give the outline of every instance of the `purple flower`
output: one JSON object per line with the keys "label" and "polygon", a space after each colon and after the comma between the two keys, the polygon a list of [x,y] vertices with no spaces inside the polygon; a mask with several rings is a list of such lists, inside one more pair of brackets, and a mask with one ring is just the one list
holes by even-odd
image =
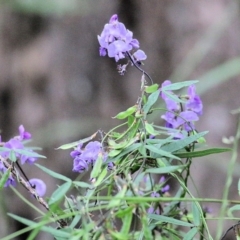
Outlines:
{"label": "purple flower", "polygon": [[197,95],[196,94],[196,90],[194,85],[190,85],[192,86],[189,86],[188,91],[188,95],[189,99],[187,101],[185,105],[185,108],[188,110],[190,110],[198,114],[199,115],[203,114],[202,113],[203,105],[201,100],[199,96]]}
{"label": "purple flower", "polygon": [[[10,156],[11,151],[18,150],[24,150],[24,147],[22,143],[19,139],[15,138],[13,138],[4,144],[4,147],[9,149],[9,151],[4,151],[0,153],[1,156],[5,158],[9,158]],[[34,157],[30,157],[26,155],[17,153],[15,151],[15,155],[19,160],[20,158],[21,164],[27,163],[31,164],[37,160],[38,159]],[[33,150],[27,150],[31,152]]]}
{"label": "purple flower", "polygon": [[[73,171],[81,173],[89,169],[89,165],[94,165],[100,153],[103,157],[103,161],[105,162],[107,158],[107,153],[103,151],[102,145],[101,143],[97,141],[92,141],[94,142],[90,142],[84,147],[86,148],[82,148],[82,143],[79,144],[75,150],[70,153],[70,155],[74,158],[73,163]],[[108,163],[108,168],[110,171],[113,167],[114,166],[113,163]]]}
{"label": "purple flower", "polygon": [[88,170],[88,163],[83,159],[80,158],[82,157],[76,157],[73,162],[73,171],[76,172],[82,173],[83,172],[87,170]]}
{"label": "purple flower", "polygon": [[160,194],[155,191],[151,193],[151,197],[156,197],[156,198],[160,197]]}
{"label": "purple flower", "polygon": [[25,131],[25,129],[23,125],[20,125],[19,128],[19,134],[20,140],[26,140],[31,139],[31,134],[29,132]]}
{"label": "purple flower", "polygon": [[115,57],[115,61],[118,62],[118,60],[125,58],[125,52],[126,52],[132,49],[132,47],[123,41],[121,40],[117,40],[113,42],[108,46],[108,55],[111,59],[111,57]]}
{"label": "purple flower", "polygon": [[102,150],[102,146],[100,142],[96,141],[92,142],[91,142],[87,144],[82,154],[81,155],[81,159],[85,160],[88,164],[94,164],[98,157],[98,155],[101,151]]}
{"label": "purple flower", "polygon": [[[114,57],[116,62],[117,62],[121,59],[125,58],[126,54],[130,51],[134,49],[138,49],[139,47],[139,43],[137,39],[133,39],[133,33],[127,29],[126,28],[124,24],[118,21],[118,17],[115,13],[110,19],[109,23],[105,24],[104,28],[100,36],[98,34],[98,41],[100,45],[99,52],[100,56],[105,56],[108,54],[109,58]],[[142,50],[138,50],[133,56],[136,61],[146,60],[147,56]]]}
{"label": "purple flower", "polygon": [[70,154],[72,158],[74,158],[81,155],[83,151],[82,152],[82,148],[81,150],[83,144],[81,143],[79,143],[75,150],[73,150]]}
{"label": "purple flower", "polygon": [[[165,101],[167,109],[170,111],[179,111],[180,109],[180,104],[175,101],[166,94],[163,92],[160,93],[160,94],[162,98]],[[166,86],[171,85],[171,81],[170,80],[166,80],[162,83],[162,87]],[[174,95],[175,94],[171,91],[167,91],[170,95]]]}
{"label": "purple flower", "polygon": [[12,186],[16,186],[16,182],[14,178],[13,178],[11,174],[10,175],[7,180],[4,186],[5,187]]}
{"label": "purple flower", "polygon": [[110,162],[108,164],[108,170],[111,170],[109,171],[113,170],[114,166],[114,163]]}
{"label": "purple flower", "polygon": [[[170,186],[168,185],[164,185],[166,186],[162,187],[161,192],[164,193],[168,192],[170,190]],[[159,184],[164,184],[165,182],[165,178],[166,177],[162,176],[159,181]]]}
{"label": "purple flower", "polygon": [[[198,121],[199,117],[202,113],[202,109],[203,107],[202,102],[200,98],[196,93],[195,87],[196,86],[192,85],[188,87],[188,95],[183,97],[178,98],[183,98],[187,99],[186,103],[178,103],[168,96],[170,95],[174,95],[177,97],[171,90],[167,91],[168,94],[167,94],[163,92],[160,94],[164,101],[165,101],[166,105],[168,111],[163,115],[160,117],[166,121],[166,127],[170,129],[179,129],[180,131],[184,131],[189,132],[194,130],[195,129],[194,124],[194,122]],[[179,132],[175,133],[174,132],[170,130],[169,133],[174,136],[175,139],[179,139],[184,138],[184,136],[183,132]],[[171,84],[171,81],[167,80],[163,82],[162,87],[167,86]]]}
{"label": "purple flower", "polygon": [[[1,156],[5,158],[9,158],[10,154],[11,151],[14,150],[12,151],[19,149],[24,149],[24,147],[20,140],[15,138],[10,139],[8,142],[7,141],[4,145],[4,147],[9,149],[9,151],[4,151],[0,153]],[[16,157],[21,157],[19,156],[21,155],[16,153]]]}
{"label": "purple flower", "polygon": [[154,207],[152,206],[148,208],[147,213],[149,214],[153,214],[154,212]]}
{"label": "purple flower", "polygon": [[146,60],[147,56],[144,51],[140,50],[137,50],[132,56],[135,62],[141,62],[142,60]]}
{"label": "purple flower", "polygon": [[[26,164],[24,163],[32,164],[38,159],[34,157],[30,157],[25,155],[21,155],[20,160],[21,160],[21,164]],[[28,150],[31,151],[33,150]]]}
{"label": "purple flower", "polygon": [[33,178],[34,179],[30,179],[29,182],[30,183],[32,188],[34,188],[37,194],[41,197],[45,195],[46,191],[46,185],[41,179]]}

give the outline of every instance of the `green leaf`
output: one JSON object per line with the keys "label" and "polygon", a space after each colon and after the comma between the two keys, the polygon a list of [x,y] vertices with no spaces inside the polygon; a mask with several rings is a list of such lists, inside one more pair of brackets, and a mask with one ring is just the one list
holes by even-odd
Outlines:
{"label": "green leaf", "polygon": [[16,162],[17,160],[16,154],[15,154],[14,150],[11,150],[10,153],[9,158],[12,162]]}
{"label": "green leaf", "polygon": [[129,108],[125,111],[119,113],[114,117],[112,118],[116,118],[122,120],[120,119],[124,119],[131,115],[135,112],[136,112],[137,108],[136,104],[135,106],[133,106]]}
{"label": "green leaf", "polygon": [[131,115],[129,116],[128,117],[128,127],[130,127],[133,123],[135,119],[135,117]]}
{"label": "green leaf", "polygon": [[178,150],[182,149],[195,141],[208,133],[208,131],[203,132],[199,133],[198,133],[180,140],[176,140],[172,142],[161,147],[162,150],[169,152],[174,152]]}
{"label": "green leaf", "polygon": [[65,176],[55,172],[47,168],[36,163],[34,164],[41,169],[41,170],[45,172],[51,176],[55,178],[60,179],[64,181],[72,183],[72,180],[69,178],[68,178]]}
{"label": "green leaf", "polygon": [[153,125],[146,122],[145,123],[145,128],[147,132],[148,133],[152,135],[157,135],[157,133],[154,129]]}
{"label": "green leaf", "polygon": [[7,181],[9,176],[10,176],[11,171],[10,167],[9,170],[8,168],[6,172],[5,170],[5,173],[1,176],[0,185],[0,190],[2,190],[4,186]]}
{"label": "green leaf", "polygon": [[131,139],[134,137],[135,137],[136,134],[139,128],[140,122],[140,120],[136,121],[135,125],[134,123],[130,130],[128,134],[128,138]]}
{"label": "green leaf", "polygon": [[158,148],[153,145],[146,145],[146,148],[152,152],[153,153],[160,154],[158,155],[166,157],[170,158],[175,159],[181,160],[180,159],[179,157],[174,155],[159,148]]}
{"label": "green leaf", "polygon": [[119,218],[124,218],[125,215],[131,213],[132,214],[134,208],[136,208],[132,205],[123,209],[118,210],[118,212],[116,212],[115,216]]}
{"label": "green leaf", "polygon": [[112,139],[108,139],[108,144],[110,148],[115,149],[121,149],[125,147],[128,143],[128,142],[129,141],[125,140],[119,143],[117,143],[113,140]]}
{"label": "green leaf", "polygon": [[200,214],[199,210],[200,211],[197,205],[197,203],[193,202],[192,203],[192,210],[193,218],[193,222],[195,226],[199,226],[201,222],[201,218]]}
{"label": "green leaf", "polygon": [[153,240],[153,235],[151,229],[149,227],[149,218],[148,220],[147,215],[144,209],[144,207],[142,204],[142,209],[143,211],[141,215],[142,229],[144,237],[144,239],[151,240]]}
{"label": "green leaf", "polygon": [[127,212],[122,220],[122,227],[120,231],[120,232],[122,235],[127,237],[129,233],[130,228],[132,223],[132,219],[133,215],[132,212],[128,212],[128,214]]}
{"label": "green leaf", "polygon": [[150,173],[161,174],[167,173],[174,172],[180,169],[185,167],[185,165],[180,165],[178,166],[169,166],[158,168],[151,168],[146,170],[146,173]]}
{"label": "green leaf", "polygon": [[30,227],[29,231],[36,228],[41,227],[41,230],[45,232],[47,232],[55,236],[64,237],[69,239],[69,238],[71,234],[59,229],[60,230],[51,227],[43,226],[43,225],[47,223],[42,222],[36,223],[32,221],[22,217],[20,217],[16,215],[9,213],[8,214],[9,216],[18,221]]}
{"label": "green leaf", "polygon": [[114,149],[110,151],[108,155],[110,157],[114,157],[118,155],[120,153],[121,153],[122,150],[118,150]]}
{"label": "green leaf", "polygon": [[119,240],[125,240],[129,238],[126,238],[126,236],[118,232],[115,232],[109,229],[108,230],[108,231],[113,238],[110,239]]}
{"label": "green leaf", "polygon": [[[113,162],[118,160],[120,159],[127,154],[131,152],[133,152],[138,149],[138,148],[142,146],[142,143],[135,143],[130,146],[121,151],[121,153],[119,155],[112,159],[107,160],[107,164],[109,162]],[[114,151],[116,151],[115,149]]]}
{"label": "green leaf", "polygon": [[85,188],[92,188],[92,185],[89,184],[85,182],[75,181],[73,181],[73,184],[78,187]]}
{"label": "green leaf", "polygon": [[167,85],[161,88],[163,89],[161,90],[165,91],[168,90],[166,91],[173,90],[178,90],[182,88],[187,87],[191,85],[195,84],[199,82],[198,80],[189,80],[191,81],[186,81],[175,83],[169,84],[171,85]]}
{"label": "green leaf", "polygon": [[148,97],[147,103],[144,105],[143,110],[144,113],[144,117],[145,119],[151,107],[155,104],[159,97],[160,91],[161,90],[158,90],[154,92]]}
{"label": "green leaf", "polygon": [[107,174],[107,167],[105,167],[101,172],[98,178],[97,179],[97,180],[94,184],[95,188],[96,187],[100,185]]}
{"label": "green leaf", "polygon": [[101,167],[103,162],[103,158],[102,154],[98,154],[98,156],[96,162],[95,162],[92,170],[90,176],[91,179],[94,178],[98,177],[101,171]]}
{"label": "green leaf", "polygon": [[240,211],[240,204],[236,205],[234,205],[234,206],[229,208],[227,214],[229,215],[227,216],[232,216],[232,212],[236,211]]}
{"label": "green leaf", "polygon": [[14,149],[14,152],[24,155],[29,157],[40,158],[46,158],[46,157],[35,152],[23,149]]}
{"label": "green leaf", "polygon": [[71,187],[72,186],[72,182],[65,182],[65,183],[58,187],[53,193],[50,198],[50,199],[48,203],[50,205],[56,202],[62,198],[64,197],[67,192]]}
{"label": "green leaf", "polygon": [[158,90],[159,86],[159,84],[154,84],[150,86],[146,86],[145,88],[145,92],[148,93],[152,93]]}
{"label": "green leaf", "polygon": [[220,153],[232,151],[232,149],[228,148],[210,148],[212,149],[200,150],[202,151],[186,152],[181,152],[173,153],[177,156],[181,158],[194,158],[206,156],[208,155]]}
{"label": "green leaf", "polygon": [[183,239],[184,240],[193,240],[194,236],[198,233],[198,228],[195,227],[193,228],[188,232],[186,234]]}
{"label": "green leaf", "polygon": [[[127,188],[127,187],[125,184],[120,191],[115,195],[115,197],[113,195],[113,199],[109,202],[108,207],[109,209],[114,207],[119,206],[122,200],[118,198],[123,198],[125,195]],[[116,199],[114,198],[116,197]]]}
{"label": "green leaf", "polygon": [[178,103],[185,103],[185,101],[181,99],[176,95],[168,91],[163,90],[162,92],[166,95],[171,99]]}
{"label": "green leaf", "polygon": [[58,150],[59,149],[64,150],[71,149],[77,146],[77,144],[78,146],[81,141],[82,140],[80,140],[78,141],[74,141],[76,142],[69,143],[62,145],[56,149]]}
{"label": "green leaf", "polygon": [[60,149],[65,150],[70,149],[75,147],[81,143],[85,143],[91,140],[96,137],[96,136],[98,132],[96,132],[89,137],[82,139],[81,140],[66,144],[62,145],[61,146],[57,148],[57,150]]}
{"label": "green leaf", "polygon": [[78,213],[79,214],[75,215],[70,225],[68,226],[72,229],[78,224],[81,219],[81,215]]}
{"label": "green leaf", "polygon": [[152,219],[159,221],[158,223],[165,222],[181,226],[190,227],[194,227],[194,225],[190,223],[179,220],[169,217],[164,216],[162,215],[152,214],[148,214],[148,216],[151,220]]}
{"label": "green leaf", "polygon": [[1,147],[0,148],[0,152],[4,152],[5,151],[9,152],[10,149],[9,148]]}

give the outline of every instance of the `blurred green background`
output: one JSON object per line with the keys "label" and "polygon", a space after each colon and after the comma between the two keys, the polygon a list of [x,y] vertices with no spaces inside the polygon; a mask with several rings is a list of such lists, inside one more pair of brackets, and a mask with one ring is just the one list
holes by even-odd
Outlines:
{"label": "blurred green background", "polygon": [[[204,105],[204,113],[197,125],[199,131],[210,130],[206,140],[209,146],[224,146],[221,137],[235,135],[236,117],[229,112],[240,106],[240,2],[236,0],[201,1],[181,0],[151,0],[147,1],[131,0],[114,1],[108,0],[17,0],[5,1],[1,0],[0,5],[0,125],[2,138],[5,140],[17,133],[18,126],[22,124],[33,134],[34,144],[41,147],[48,160],[40,160],[39,163],[74,179],[76,174],[72,172],[72,161],[68,152],[56,151],[55,148],[65,143],[77,140],[90,135],[98,129],[107,130],[118,123],[110,117],[130,106],[134,105],[139,95],[141,73],[130,67],[124,77],[118,75],[115,60],[99,57],[97,35],[101,33],[104,25],[115,12],[119,18],[140,42],[140,46],[148,56],[144,68],[152,77],[155,82],[160,84],[166,79],[170,79],[174,82],[185,80],[198,79],[197,91],[201,95]],[[196,160],[191,171],[201,197],[221,198],[226,175],[226,171],[230,157],[230,153]],[[5,212],[12,212],[31,219],[38,216],[21,203],[10,189],[5,189],[1,199],[0,238],[22,227],[22,226],[8,219]],[[24,166],[29,178],[34,177],[42,178],[48,183],[48,196],[55,188],[57,183],[36,168]],[[240,167],[236,165],[235,179],[230,190],[232,199],[238,198],[237,187]],[[211,205],[214,215],[218,216],[219,206]],[[153,122],[160,122],[160,116],[154,116]],[[18,190],[28,197],[28,195],[19,185]],[[42,233],[37,239],[47,239]],[[216,231],[214,221],[211,230]],[[226,227],[231,226],[231,222],[226,222]],[[26,239],[25,235],[20,239]]]}

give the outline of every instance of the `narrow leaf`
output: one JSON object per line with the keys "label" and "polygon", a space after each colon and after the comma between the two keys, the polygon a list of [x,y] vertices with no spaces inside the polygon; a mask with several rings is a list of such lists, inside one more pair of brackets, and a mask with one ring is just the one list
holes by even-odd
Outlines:
{"label": "narrow leaf", "polygon": [[119,206],[121,201],[121,199],[118,199],[124,197],[125,193],[126,193],[127,187],[125,184],[122,189],[114,196],[118,198],[116,200],[113,196],[113,199],[109,202],[108,207],[108,208],[112,208],[116,206]]}
{"label": "narrow leaf", "polygon": [[160,154],[158,155],[166,157],[170,158],[175,159],[181,160],[180,159],[179,157],[174,155],[159,148],[157,148],[153,145],[146,145],[146,148],[152,152],[153,153]]}
{"label": "narrow leaf", "polygon": [[73,181],[73,184],[78,187],[85,188],[90,188],[93,186],[85,182],[75,181]]}
{"label": "narrow leaf", "polygon": [[42,158],[46,158],[46,157],[35,152],[23,149],[14,149],[14,152],[24,155],[29,157]]}
{"label": "narrow leaf", "polygon": [[155,104],[159,97],[160,91],[161,90],[157,90],[157,91],[153,93],[149,96],[146,104],[145,104],[143,108],[144,116],[145,117],[146,117],[151,107]]}
{"label": "narrow leaf", "polygon": [[195,141],[201,137],[207,134],[209,132],[207,131],[199,133],[198,133],[180,140],[176,140],[170,143],[163,146],[162,147],[161,149],[168,152],[174,152],[178,150],[182,149]]}
{"label": "narrow leaf", "polygon": [[9,216],[18,221],[24,224],[25,225],[29,226],[33,229],[40,227],[42,231],[47,232],[55,236],[63,237],[68,238],[69,238],[71,234],[59,229],[60,230],[51,227],[43,226],[44,223],[41,222],[37,223],[19,216],[9,213],[8,214]]}
{"label": "narrow leaf", "polygon": [[158,90],[159,86],[158,84],[153,84],[153,85],[145,87],[145,92],[148,93],[152,93]]}
{"label": "narrow leaf", "polygon": [[232,151],[232,149],[228,148],[210,148],[212,149],[200,150],[202,151],[186,152],[181,152],[173,153],[177,156],[181,158],[194,158],[206,156],[208,155],[220,153]]}
{"label": "narrow leaf", "polygon": [[197,203],[193,202],[192,203],[192,210],[193,218],[193,222],[195,226],[199,226],[201,222],[201,218],[200,214],[199,210],[200,211],[197,205]]}
{"label": "narrow leaf", "polygon": [[185,103],[185,101],[181,99],[176,95],[168,91],[163,90],[162,92],[166,95],[171,99],[178,103]]}
{"label": "narrow leaf", "polygon": [[10,169],[6,169],[8,170],[6,171],[5,172],[2,176],[0,182],[0,191],[2,189],[7,181],[11,171]]}
{"label": "narrow leaf", "polygon": [[193,228],[188,232],[186,234],[183,239],[184,240],[193,240],[194,236],[197,234],[198,230],[195,226],[194,228]]}
{"label": "narrow leaf", "polygon": [[154,129],[153,125],[146,122],[145,125],[145,126],[147,133],[151,134],[152,135],[156,135],[156,133]]}
{"label": "narrow leaf", "polygon": [[165,222],[181,226],[189,227],[193,227],[194,225],[190,223],[179,220],[173,218],[160,215],[154,214],[148,214],[148,217],[152,219],[156,220],[160,222]]}
{"label": "narrow leaf", "polygon": [[61,146],[57,148],[57,150],[60,149],[64,150],[73,148],[80,144],[81,143],[85,143],[91,140],[96,137],[96,136],[98,132],[96,132],[89,137],[82,139],[81,140],[66,144],[62,145]]}
{"label": "narrow leaf", "polygon": [[128,236],[130,228],[132,223],[132,219],[133,215],[132,212],[128,212],[128,214],[125,214],[124,218],[122,220],[123,225],[122,226],[120,233],[125,236]]}
{"label": "narrow leaf", "polygon": [[96,187],[101,184],[103,180],[107,174],[107,168],[105,167],[101,172],[97,179],[97,180],[94,184],[95,188]]}
{"label": "narrow leaf", "polygon": [[34,164],[41,169],[41,170],[45,172],[51,176],[55,178],[60,179],[67,182],[71,182],[73,181],[69,178],[68,178],[65,176],[55,172],[47,168],[36,163]]}
{"label": "narrow leaf", "polygon": [[175,83],[169,84],[171,85],[167,85],[163,87],[162,86],[162,90],[168,90],[166,91],[173,90],[178,90],[185,87],[195,84],[199,82],[198,80],[189,80],[191,81],[186,81]]}
{"label": "narrow leaf", "polygon": [[49,205],[50,205],[56,202],[62,198],[64,197],[67,192],[71,187],[72,186],[72,182],[65,182],[65,183],[58,187],[53,193],[50,198],[49,203],[48,201]]}
{"label": "narrow leaf", "polygon": [[128,110],[119,113],[114,117],[112,118],[116,118],[122,120],[120,119],[124,119],[131,115],[135,112],[136,112],[137,108],[137,106],[134,106],[127,109]]}
{"label": "narrow leaf", "polygon": [[151,168],[146,170],[146,173],[151,173],[162,174],[167,173],[174,172],[186,166],[184,165],[180,165],[178,166],[170,166],[158,168]]}
{"label": "narrow leaf", "polygon": [[99,174],[101,171],[101,167],[103,162],[103,158],[102,154],[99,154],[95,163],[94,162],[94,166],[92,170],[90,175],[92,179],[93,178],[96,178]]}

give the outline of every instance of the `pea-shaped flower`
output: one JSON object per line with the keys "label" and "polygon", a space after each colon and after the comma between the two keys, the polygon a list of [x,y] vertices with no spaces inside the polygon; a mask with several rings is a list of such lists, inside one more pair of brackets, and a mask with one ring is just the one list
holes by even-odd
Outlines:
{"label": "pea-shaped flower", "polygon": [[37,194],[41,197],[45,195],[46,191],[46,185],[41,179],[33,178],[29,180],[30,185],[31,183],[32,188],[34,188]]}

